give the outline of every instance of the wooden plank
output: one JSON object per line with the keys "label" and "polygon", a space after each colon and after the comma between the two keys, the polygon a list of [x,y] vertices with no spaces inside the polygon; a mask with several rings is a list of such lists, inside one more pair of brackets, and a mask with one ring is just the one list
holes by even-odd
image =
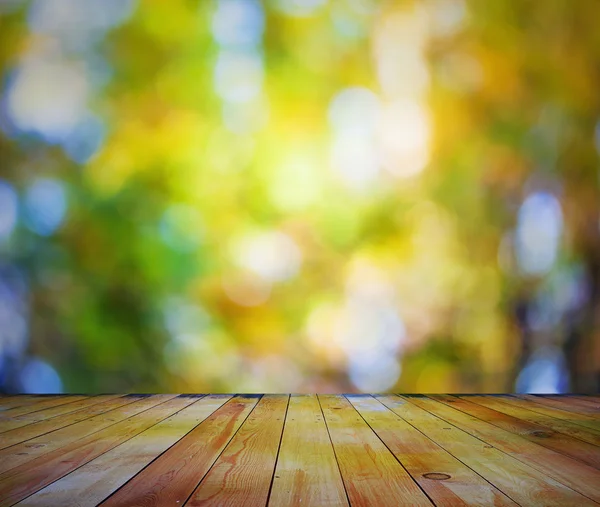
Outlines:
{"label": "wooden plank", "polygon": [[81,408],[73,412],[29,424],[25,426],[8,431],[2,434],[0,438],[0,450],[11,446],[75,423],[79,421],[112,409],[116,405],[107,403],[111,400],[115,400],[122,397],[122,395],[100,395],[77,403],[82,403]]}
{"label": "wooden plank", "polygon": [[349,506],[341,476],[319,403],[315,395],[292,395],[290,399],[272,487],[268,502],[269,507],[292,506]]}
{"label": "wooden plank", "polygon": [[10,409],[1,413],[0,414],[0,432],[8,430],[2,428],[3,425],[16,418],[24,415],[54,407],[68,404],[87,398],[86,396],[60,396],[40,401],[36,403]]}
{"label": "wooden plank", "polygon": [[[248,397],[241,408],[224,413],[235,401],[229,394],[212,398],[213,409],[200,418],[196,412],[206,400],[165,410],[175,395],[166,396],[160,405],[154,397],[136,398],[107,395],[32,409],[39,404],[68,398],[43,396],[34,403],[14,402],[4,413],[20,408],[24,413],[0,421],[27,421],[26,425],[0,433],[0,505],[89,505],[195,505],[349,505],[348,495],[355,505],[405,504],[444,505],[597,505],[600,480],[600,419],[596,411],[596,401],[586,395],[560,396],[475,395],[414,397],[355,395],[322,397],[323,410],[316,396],[265,395]],[[405,482],[411,483],[418,498],[403,498]]]}
{"label": "wooden plank", "polygon": [[562,419],[558,419],[544,414],[539,413],[524,407],[510,403],[507,396],[495,395],[492,396],[467,395],[459,397],[467,400],[493,409],[529,422],[541,425],[556,431],[598,446],[600,446],[600,434],[588,430],[581,426]]}
{"label": "wooden plank", "polygon": [[318,396],[329,432],[351,506],[405,504],[420,506],[432,506],[431,502],[407,472],[359,415],[347,399],[340,395]]}
{"label": "wooden plank", "polygon": [[167,399],[169,395],[163,395],[159,398],[148,396],[141,396],[127,396],[106,402],[109,407],[109,411],[52,432],[13,446],[0,451],[0,474],[25,463],[29,462],[42,455],[78,440],[146,410]]}
{"label": "wooden plank", "polygon": [[600,405],[600,395],[586,394],[570,394],[569,396],[577,399],[595,403],[596,405]]}
{"label": "wooden plank", "polygon": [[495,447],[576,491],[597,502],[600,501],[600,490],[597,486],[600,482],[600,471],[569,457],[532,442],[520,436],[492,425],[442,403],[429,398],[416,396],[409,399],[412,403],[432,413],[459,428]]}
{"label": "wooden plank", "polygon": [[23,395],[9,395],[0,400],[0,413],[10,409],[19,407],[24,406],[31,405],[40,401],[46,400],[51,397],[45,396]]}
{"label": "wooden plank", "polygon": [[[53,406],[73,401],[71,395],[36,396],[20,395],[9,398],[14,402],[9,403],[5,410],[0,413],[0,421],[23,415],[36,410],[41,410]],[[35,405],[42,404],[39,409]]]}
{"label": "wooden plank", "polygon": [[529,441],[580,461],[596,468],[600,468],[600,449],[596,446],[554,431],[544,426],[526,421],[482,405],[476,404],[468,400],[448,395],[429,395],[429,397],[495,426],[518,435]]}
{"label": "wooden plank", "polygon": [[537,413],[552,417],[574,424],[584,427],[588,431],[590,431],[600,435],[600,426],[598,423],[598,418],[584,414],[579,414],[548,406],[529,401],[513,395],[501,395],[502,401],[506,403],[533,411]]}
{"label": "wooden plank", "polygon": [[600,415],[600,403],[595,400],[586,400],[575,396],[567,395],[535,395],[536,398],[541,398],[560,401],[573,407],[574,411],[586,413],[593,415]]}
{"label": "wooden plank", "polygon": [[142,470],[146,465],[164,452],[232,397],[228,395],[210,395],[197,401],[171,416],[86,464],[17,504],[20,507],[31,506],[68,505],[76,498],[78,507],[95,506]]}
{"label": "wooden plank", "polygon": [[592,418],[596,423],[596,427],[600,428],[600,422],[597,411],[595,409],[591,408],[575,406],[573,404],[562,398],[550,398],[543,396],[538,396],[526,394],[519,395],[513,395],[524,400],[545,406],[556,408],[565,411],[581,415],[586,415]]}
{"label": "wooden plank", "polygon": [[186,504],[190,507],[207,506],[237,506],[241,505],[258,506],[266,505],[274,473],[277,455],[281,439],[289,395],[264,395],[247,419],[196,489]]}
{"label": "wooden plank", "polygon": [[175,395],[158,395],[151,398],[158,403],[154,407],[126,420],[49,453],[45,454],[26,464],[14,468],[0,475],[0,507],[7,507],[24,499],[95,458],[138,434],[193,402],[190,398],[173,397]]}
{"label": "wooden plank", "polygon": [[238,395],[220,408],[118,490],[100,505],[107,506],[142,506],[183,505],[198,484],[258,402],[260,395]]}
{"label": "wooden plank", "polygon": [[434,441],[499,489],[517,503],[524,506],[539,505],[560,507],[564,506],[597,505],[589,499],[568,487],[483,441],[452,425],[401,397],[393,395],[376,395],[375,397],[391,410]]}
{"label": "wooden plank", "polygon": [[409,424],[370,395],[346,395],[348,399],[368,424],[437,506],[459,506],[463,505],[494,506],[516,506],[517,504],[496,488],[414,427]]}
{"label": "wooden plank", "polygon": [[[110,395],[106,396],[94,396],[77,401],[41,410],[16,417],[9,420],[0,422],[0,433],[14,430],[38,422],[48,420],[61,415],[70,414],[79,410],[116,397],[116,395]],[[1,439],[4,440],[4,434]],[[2,446],[1,441],[0,446]]]}

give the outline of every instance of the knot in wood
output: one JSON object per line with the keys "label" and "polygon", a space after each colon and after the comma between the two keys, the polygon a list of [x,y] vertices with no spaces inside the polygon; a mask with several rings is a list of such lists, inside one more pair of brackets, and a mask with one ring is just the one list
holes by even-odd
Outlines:
{"label": "knot in wood", "polygon": [[423,477],[433,480],[446,480],[452,478],[449,474],[433,472],[431,473],[427,473],[423,474]]}
{"label": "knot in wood", "polygon": [[543,431],[538,430],[532,432],[531,435],[540,438],[547,438],[551,437],[551,433],[550,433]]}

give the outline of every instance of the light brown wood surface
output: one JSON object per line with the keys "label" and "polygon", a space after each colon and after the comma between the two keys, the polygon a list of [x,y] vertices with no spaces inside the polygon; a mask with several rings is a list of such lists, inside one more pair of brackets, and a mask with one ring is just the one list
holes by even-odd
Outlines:
{"label": "light brown wood surface", "polygon": [[600,397],[592,395],[355,395],[241,394],[175,395],[114,395],[0,396],[0,506],[41,507],[144,506],[220,506],[267,507],[416,505],[421,506],[600,506]]}
{"label": "light brown wood surface", "polygon": [[491,445],[555,480],[595,501],[600,503],[600,488],[596,485],[600,484],[600,471],[579,461],[541,446],[526,439],[521,436],[502,429],[433,399],[426,397],[411,398],[411,402],[424,409],[440,417],[454,426]]}
{"label": "light brown wood surface", "polygon": [[595,503],[571,488],[547,476],[536,469],[504,452],[494,445],[473,436],[469,433],[449,423],[442,418],[420,407],[417,403],[418,397],[377,396],[384,404],[424,433],[511,498],[520,505],[572,506],[583,505],[595,505]]}
{"label": "light brown wood surface", "polygon": [[529,441],[570,457],[597,468],[600,468],[600,456],[597,451],[597,446],[582,441],[560,432],[556,432],[545,426],[520,419],[489,407],[483,406],[465,399],[444,395],[430,396],[430,397],[481,420],[510,432],[514,433]]}
{"label": "light brown wood surface", "polygon": [[576,396],[569,396],[568,398],[558,395],[538,395],[537,398],[543,398],[551,400],[558,401],[562,403],[566,403],[571,406],[575,408],[575,411],[584,411],[587,413],[595,414],[600,412],[600,402],[597,400],[587,399]]}
{"label": "light brown wood surface", "polygon": [[55,397],[40,401],[33,404],[16,407],[0,413],[0,433],[10,430],[36,420],[40,420],[57,415],[56,409],[58,408],[59,413],[63,413],[70,410],[70,405],[78,401],[88,399],[84,396],[67,396],[63,397]]}
{"label": "light brown wood surface", "polygon": [[268,506],[298,505],[317,506],[347,506],[348,502],[340,472],[318,400],[315,395],[292,395],[290,399],[271,493]]}
{"label": "light brown wood surface", "polygon": [[373,432],[345,397],[338,395],[318,395],[320,401],[349,499],[352,505],[363,506],[389,505],[393,503],[418,506],[431,506],[431,502],[385,445]]}
{"label": "light brown wood surface", "polygon": [[266,505],[273,476],[289,398],[289,395],[265,395],[259,402],[246,421],[228,445],[187,502],[188,506],[211,506],[220,507],[246,505]]}
{"label": "light brown wood surface", "polygon": [[[574,403],[574,401],[568,398],[560,397],[553,397],[534,395],[525,394],[523,395],[518,395],[518,397],[538,405],[547,406],[560,409],[569,413],[562,417],[572,417],[572,414],[582,414],[594,418],[599,414],[597,409],[580,404]],[[600,421],[596,419],[596,426],[600,429]]]}
{"label": "light brown wood surface", "polygon": [[178,412],[95,459],[22,501],[18,505],[37,506],[44,507],[50,505],[69,505],[73,498],[77,498],[77,506],[95,506],[116,490],[210,415],[230,398],[229,396],[216,395],[189,400],[190,404]]}
{"label": "light brown wood surface", "polygon": [[143,398],[127,396],[106,402],[110,408],[105,412],[57,430],[0,450],[0,475],[13,468],[31,461],[40,456],[60,448],[68,444],[73,443],[85,437],[153,407],[163,399],[154,397]]}
{"label": "light brown wood surface", "polygon": [[134,478],[102,503],[103,506],[143,506],[143,507],[184,504],[255,406],[259,399],[258,395],[239,395],[226,403],[174,445],[158,459],[145,468]]}
{"label": "light brown wood surface", "polygon": [[0,401],[0,413],[10,409],[33,404],[48,399],[53,398],[53,396],[45,396],[25,395],[7,396],[5,395]]}
{"label": "light brown wood surface", "polygon": [[593,462],[598,463],[598,447],[600,444],[600,434],[588,430],[574,423],[539,413],[517,405],[516,406],[506,401],[505,397],[493,396],[474,396],[470,395],[466,397],[461,397],[471,402],[476,403],[514,417],[523,421],[534,423],[540,426],[542,431],[552,430],[589,443],[594,445],[594,447],[589,448],[594,458]]}
{"label": "light brown wood surface", "polygon": [[347,397],[376,434],[385,444],[418,484],[438,506],[480,505],[485,506],[513,506],[518,505],[495,487],[444,449],[373,397],[368,395],[352,395]]}
{"label": "light brown wood surface", "polygon": [[518,407],[525,408],[531,411],[565,421],[571,424],[576,424],[583,427],[588,431],[600,434],[600,421],[598,417],[592,416],[586,414],[566,411],[562,409],[534,402],[512,395],[502,395],[502,401]]}
{"label": "light brown wood surface", "polygon": [[129,419],[123,421],[96,433],[41,456],[24,465],[17,466],[0,475],[0,507],[8,506],[26,498],[51,483],[116,446],[128,440],[137,434],[184,407],[190,401],[180,398],[176,398],[172,395],[157,395],[152,397],[156,402],[151,412],[147,410]]}
{"label": "light brown wood surface", "polygon": [[1,435],[0,444],[0,450],[5,448],[41,435],[88,418],[97,413],[101,413],[107,409],[106,402],[122,397],[115,395],[106,395],[85,399],[68,405],[72,410],[51,417],[47,417],[40,419],[36,418],[23,423],[23,424],[5,432]]}

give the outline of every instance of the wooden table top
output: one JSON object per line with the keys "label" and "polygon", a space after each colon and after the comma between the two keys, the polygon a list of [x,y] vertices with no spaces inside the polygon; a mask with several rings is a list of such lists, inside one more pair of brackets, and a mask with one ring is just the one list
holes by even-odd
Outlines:
{"label": "wooden table top", "polygon": [[0,396],[0,506],[94,506],[263,506],[412,505],[420,506],[497,505],[587,506],[600,504],[600,395],[290,395],[284,394],[144,395]]}

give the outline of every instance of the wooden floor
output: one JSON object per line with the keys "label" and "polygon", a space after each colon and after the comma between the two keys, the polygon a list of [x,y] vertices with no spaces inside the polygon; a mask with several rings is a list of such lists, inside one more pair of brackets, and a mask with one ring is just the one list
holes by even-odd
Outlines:
{"label": "wooden floor", "polygon": [[192,395],[129,395],[0,396],[0,506],[81,506],[94,505],[111,506],[254,506],[413,505],[417,506],[500,505],[588,506],[600,504],[600,396],[478,395]]}

